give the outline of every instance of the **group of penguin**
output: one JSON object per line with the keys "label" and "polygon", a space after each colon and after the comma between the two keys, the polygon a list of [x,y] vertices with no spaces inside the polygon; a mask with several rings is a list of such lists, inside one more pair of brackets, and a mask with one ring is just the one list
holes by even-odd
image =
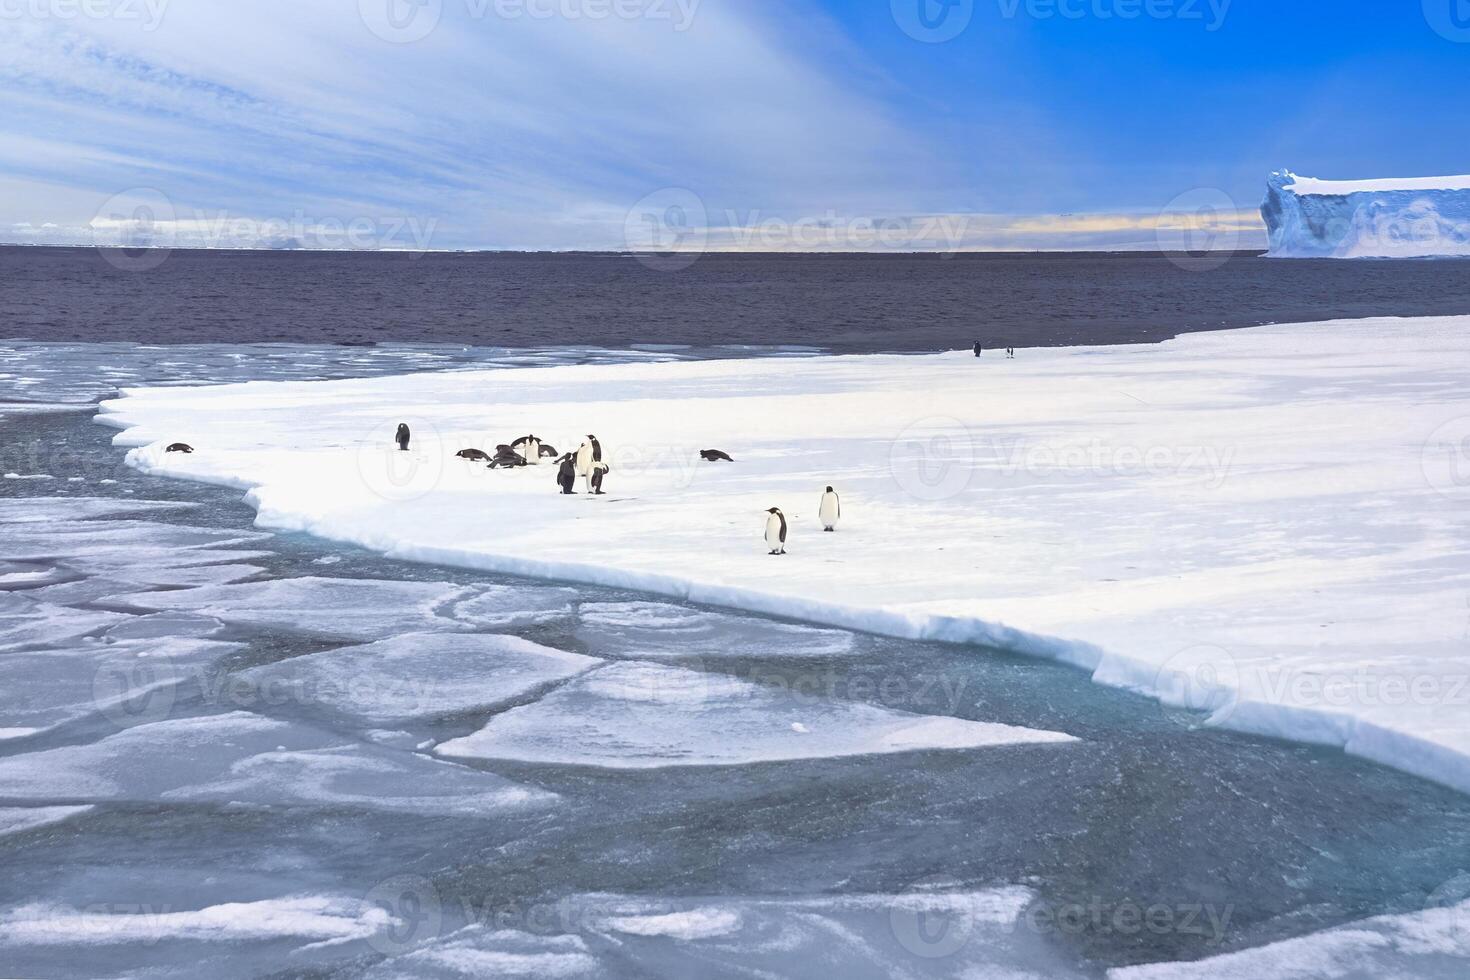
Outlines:
{"label": "group of penguin", "polygon": [[[524,436],[509,444],[498,445],[494,457],[478,449],[461,449],[455,456],[470,461],[488,461],[489,468],[536,465],[544,458],[555,458],[558,464],[557,483],[563,495],[575,494],[575,480],[579,476],[585,480],[588,493],[604,495],[603,481],[610,468],[603,458],[601,445],[595,435],[589,434],[576,452],[558,455],[556,449],[532,434]],[[764,539],[771,555],[784,555],[789,528],[784,514],[777,506],[767,509]],[[841,515],[840,498],[832,486],[827,486],[819,503],[818,516],[825,532],[834,532]],[[411,432],[406,423],[399,423],[394,440],[400,451],[409,451]],[[701,458],[709,462],[733,462],[732,458],[722,450],[707,449],[700,452]]]}
{"label": "group of penguin", "polygon": [[[788,532],[788,525],[784,514],[778,507],[769,508],[763,537],[771,555],[784,555]],[[825,532],[834,532],[841,515],[840,498],[832,486],[827,486],[819,503],[818,516]]]}
{"label": "group of penguin", "polygon": [[[473,462],[486,462],[491,469],[539,465],[542,459],[551,458],[558,463],[557,482],[562,494],[571,495],[577,492],[574,488],[578,475],[585,480],[587,492],[596,495],[606,494],[603,488],[604,479],[610,468],[603,458],[601,445],[595,435],[589,434],[576,452],[559,455],[556,449],[532,433],[516,439],[512,443],[498,445],[494,456],[477,449],[465,449],[457,452],[456,457]],[[395,434],[395,443],[400,451],[409,451],[411,431],[406,423],[400,423]]]}

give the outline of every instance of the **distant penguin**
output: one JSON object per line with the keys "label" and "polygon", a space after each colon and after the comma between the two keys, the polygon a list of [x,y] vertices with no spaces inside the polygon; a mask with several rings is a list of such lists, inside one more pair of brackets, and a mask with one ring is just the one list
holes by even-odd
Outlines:
{"label": "distant penguin", "polygon": [[706,461],[714,462],[723,461],[735,462],[725,451],[710,449],[705,449],[700,452],[700,456]]}
{"label": "distant penguin", "polygon": [[825,491],[821,498],[819,506],[819,518],[824,527],[824,531],[831,532],[835,530],[835,526],[841,515],[840,497],[834,490],[832,486],[827,486]]}
{"label": "distant penguin", "polygon": [[165,453],[182,453],[189,454],[195,451],[190,445],[181,442],[171,444],[165,448]]}
{"label": "distant penguin", "polygon": [[589,485],[593,494],[600,495],[605,494],[602,488],[604,476],[609,472],[610,468],[605,462],[597,462],[593,464],[592,473],[590,477]]}
{"label": "distant penguin", "polygon": [[397,428],[395,436],[395,441],[400,451],[408,451],[410,443],[411,435],[409,427],[406,423],[400,423]]}
{"label": "distant penguin", "polygon": [[1015,358],[1015,349],[1013,346],[1009,346],[1006,348],[1007,354],[1007,358]]}
{"label": "distant penguin", "polygon": [[576,474],[575,460],[572,454],[568,453],[558,460],[559,466],[556,481],[563,495],[571,495],[577,493],[574,489]]}
{"label": "distant penguin", "polygon": [[784,515],[779,508],[772,507],[767,512],[768,516],[765,527],[764,539],[771,555],[785,555],[785,545],[787,538],[787,524]]}
{"label": "distant penguin", "polygon": [[978,358],[982,356],[982,347],[981,342],[977,340],[974,344],[973,349],[974,356]]}
{"label": "distant penguin", "polygon": [[602,461],[602,450],[599,442],[594,435],[589,434],[577,451],[576,460],[576,470],[577,474],[587,480],[589,489],[594,465]]}
{"label": "distant penguin", "polygon": [[491,458],[488,454],[480,450],[471,448],[462,450],[456,453],[456,457],[462,459],[469,461],[476,462],[484,461],[488,462]]}
{"label": "distant penguin", "polygon": [[534,435],[525,435],[511,444],[512,448],[523,458],[528,465],[538,465],[541,458],[541,444],[539,438]]}

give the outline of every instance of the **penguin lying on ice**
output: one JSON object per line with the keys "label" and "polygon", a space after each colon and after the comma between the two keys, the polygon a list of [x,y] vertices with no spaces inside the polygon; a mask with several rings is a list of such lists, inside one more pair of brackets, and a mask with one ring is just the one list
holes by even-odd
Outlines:
{"label": "penguin lying on ice", "polygon": [[714,462],[723,461],[735,462],[727,453],[719,450],[705,449],[700,452],[700,456],[706,461]]}
{"label": "penguin lying on ice", "polygon": [[480,450],[471,448],[462,450],[455,454],[457,458],[463,459],[468,461],[477,462],[484,461],[488,462],[491,458],[488,454]]}
{"label": "penguin lying on ice", "polygon": [[194,449],[186,443],[178,442],[180,443],[174,443],[166,447],[165,453],[183,453],[188,454],[194,452]]}
{"label": "penguin lying on ice", "polygon": [[767,512],[768,516],[765,527],[764,538],[771,555],[784,555],[787,536],[787,523],[784,515],[779,508],[772,507]]}
{"label": "penguin lying on ice", "polygon": [[497,447],[496,453],[489,464],[489,468],[512,468],[526,465],[525,460],[510,446],[502,444]]}

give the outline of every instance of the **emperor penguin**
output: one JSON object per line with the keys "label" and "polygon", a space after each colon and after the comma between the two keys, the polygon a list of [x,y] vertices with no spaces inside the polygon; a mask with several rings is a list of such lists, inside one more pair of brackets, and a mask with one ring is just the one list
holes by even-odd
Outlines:
{"label": "emperor penguin", "polygon": [[408,451],[411,437],[409,426],[405,423],[400,423],[397,428],[395,436],[395,441],[400,451]]}
{"label": "emperor penguin", "polygon": [[523,458],[528,465],[539,465],[541,458],[541,443],[538,437],[531,435],[527,435],[516,440],[511,444],[513,449]]}
{"label": "emperor penguin", "polygon": [[599,442],[594,435],[589,434],[577,451],[576,460],[576,472],[587,481],[587,489],[591,490],[591,480],[595,464],[602,462],[602,450]]}
{"label": "emperor penguin", "polygon": [[575,477],[575,464],[573,455],[569,453],[558,459],[558,468],[557,483],[561,489],[561,494],[570,495],[577,493],[574,489]]}
{"label": "emperor penguin", "polygon": [[771,555],[784,555],[787,536],[787,523],[783,513],[779,508],[772,507],[768,511],[764,534],[764,539]]}
{"label": "emperor penguin", "polygon": [[832,532],[841,515],[840,497],[834,490],[832,486],[827,486],[825,491],[821,498],[819,508],[819,518],[826,532]]}

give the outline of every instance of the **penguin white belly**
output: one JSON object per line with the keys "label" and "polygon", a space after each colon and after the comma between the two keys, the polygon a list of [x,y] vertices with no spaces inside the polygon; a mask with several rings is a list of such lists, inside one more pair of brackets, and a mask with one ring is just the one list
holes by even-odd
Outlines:
{"label": "penguin white belly", "polygon": [[785,547],[781,539],[782,520],[776,515],[769,515],[765,529],[764,538],[770,551],[779,551]]}
{"label": "penguin white belly", "polygon": [[590,477],[593,461],[593,454],[590,445],[584,444],[579,449],[576,456],[576,471],[578,475],[585,477]]}
{"label": "penguin white belly", "polygon": [[540,444],[538,440],[531,440],[523,445],[522,450],[523,457],[528,465],[539,465],[540,461]]}
{"label": "penguin white belly", "polygon": [[838,499],[835,494],[824,494],[821,500],[819,510],[819,520],[825,528],[834,528],[840,516],[840,508]]}

